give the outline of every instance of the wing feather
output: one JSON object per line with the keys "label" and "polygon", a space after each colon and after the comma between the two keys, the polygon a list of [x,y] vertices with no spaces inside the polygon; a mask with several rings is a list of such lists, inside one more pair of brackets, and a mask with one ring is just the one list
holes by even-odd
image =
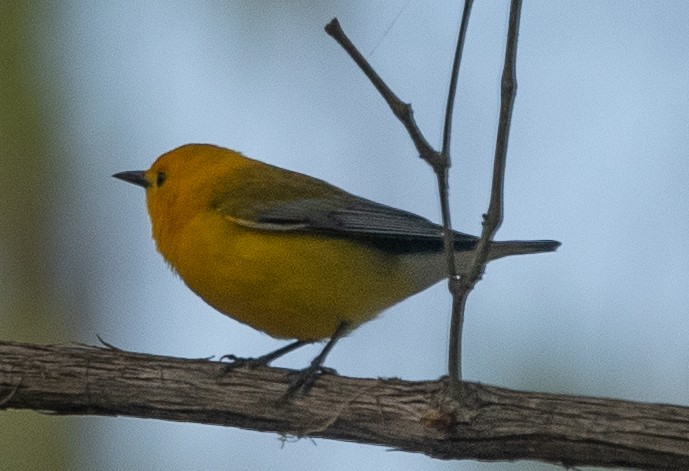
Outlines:
{"label": "wing feather", "polygon": [[[245,175],[240,186],[235,186],[217,199],[216,209],[235,223],[258,230],[287,232],[307,232],[325,234],[334,237],[354,239],[372,244],[381,249],[399,252],[442,250],[442,227],[421,216],[355,196],[325,182],[290,171],[290,178],[281,178],[279,183],[268,179],[264,172],[261,176]],[[466,234],[455,232],[455,247],[459,250],[473,248],[477,238]],[[259,194],[262,198],[248,197]]]}

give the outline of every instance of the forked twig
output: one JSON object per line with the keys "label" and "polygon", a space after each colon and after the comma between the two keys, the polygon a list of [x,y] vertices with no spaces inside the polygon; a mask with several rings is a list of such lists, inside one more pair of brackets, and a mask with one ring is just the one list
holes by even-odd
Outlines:
{"label": "forked twig", "polygon": [[460,392],[461,377],[461,336],[466,300],[477,281],[481,278],[486,266],[491,242],[503,220],[503,196],[505,165],[513,107],[517,89],[516,72],[516,53],[522,0],[512,0],[511,4],[504,64],[501,82],[501,103],[498,129],[494,159],[491,195],[488,211],[484,216],[482,234],[474,252],[474,257],[456,284],[451,282],[451,290],[453,294],[453,310],[451,323],[449,369],[450,385],[453,391]]}
{"label": "forked twig", "polygon": [[454,392],[460,392],[461,376],[461,341],[464,312],[467,296],[481,276],[485,268],[492,239],[502,220],[502,199],[505,161],[512,110],[516,91],[515,65],[516,59],[516,44],[521,6],[521,0],[512,0],[504,70],[503,68],[500,121],[496,146],[490,206],[484,218],[482,235],[474,252],[474,257],[466,270],[458,279],[454,259],[453,236],[449,206],[449,196],[448,173],[451,162],[450,151],[452,116],[461,59],[469,17],[473,1],[466,0],[456,47],[445,115],[442,150],[438,153],[428,142],[415,122],[411,105],[403,103],[375,71],[346,35],[336,18],[326,25],[325,30],[343,47],[373,84],[405,127],[420,155],[433,169],[436,174],[440,196],[445,249],[447,258],[450,291],[453,297],[453,301],[449,356],[448,361],[450,385]]}
{"label": "forked twig", "polygon": [[457,273],[455,261],[454,242],[454,236],[451,225],[451,215],[449,207],[449,169],[451,165],[450,150],[453,112],[461,59],[473,0],[465,0],[464,9],[456,46],[446,107],[443,134],[443,140],[441,154],[444,164],[442,168],[435,169],[438,185],[443,225],[444,246],[448,268],[449,280],[448,285],[452,298],[452,307],[448,361],[448,372],[451,390],[459,395],[462,376],[461,351],[461,344],[466,294],[463,300],[457,282]]}

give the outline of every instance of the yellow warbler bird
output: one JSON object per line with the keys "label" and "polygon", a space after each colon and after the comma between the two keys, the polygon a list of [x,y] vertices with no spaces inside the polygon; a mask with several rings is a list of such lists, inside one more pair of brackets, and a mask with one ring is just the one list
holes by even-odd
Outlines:
{"label": "yellow warbler bird", "polygon": [[[145,188],[153,236],[159,252],[190,288],[209,304],[222,313],[277,338],[296,339],[293,343],[259,358],[243,359],[232,357],[236,364],[266,364],[278,357],[305,344],[330,338],[322,351],[294,384],[294,388],[307,390],[322,370],[321,364],[337,339],[392,305],[431,286],[448,275],[443,249],[442,227],[420,216],[358,197],[318,179],[253,160],[231,150],[207,144],[187,144],[162,155],[148,170],[116,173],[114,177]],[[492,242],[489,259],[513,255],[554,251],[560,244],[554,240]],[[465,266],[477,241],[476,237],[456,232],[454,245],[459,273]]]}

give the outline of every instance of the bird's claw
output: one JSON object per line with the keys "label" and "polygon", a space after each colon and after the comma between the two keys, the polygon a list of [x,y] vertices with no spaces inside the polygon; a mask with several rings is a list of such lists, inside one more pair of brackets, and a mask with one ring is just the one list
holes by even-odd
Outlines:
{"label": "bird's claw", "polygon": [[290,384],[286,392],[282,397],[282,401],[286,402],[297,396],[306,396],[317,380],[325,374],[336,375],[337,373],[335,369],[321,366],[319,365],[312,365],[302,370],[290,372],[288,375]]}

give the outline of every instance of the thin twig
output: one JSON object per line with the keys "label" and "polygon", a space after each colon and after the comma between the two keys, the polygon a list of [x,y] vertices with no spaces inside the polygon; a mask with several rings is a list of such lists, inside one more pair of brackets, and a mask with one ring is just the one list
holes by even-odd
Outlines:
{"label": "thin twig", "polygon": [[[465,272],[461,276],[457,287],[458,293],[454,299],[453,306],[457,306],[457,312],[453,311],[450,343],[451,347],[449,360],[450,366],[450,385],[455,393],[459,393],[461,377],[459,372],[461,356],[459,352],[462,325],[467,296],[481,276],[487,263],[491,241],[501,224],[503,216],[503,196],[505,165],[513,106],[517,91],[516,72],[516,56],[520,14],[521,10],[521,0],[512,0],[511,5],[504,65],[501,83],[501,102],[499,123],[494,160],[491,196],[488,211],[484,216],[482,233],[472,259]],[[453,348],[458,349],[453,353]]]}
{"label": "thin twig", "polygon": [[435,169],[438,163],[441,158],[439,152],[432,148],[421,132],[413,117],[412,105],[402,102],[375,71],[346,35],[342,29],[337,18],[333,18],[325,27],[325,31],[339,43],[345,50],[369,79],[385,100],[391,109],[393,113],[401,122],[407,130],[421,158],[425,160]]}
{"label": "thin twig", "polygon": [[451,140],[452,124],[452,119],[459,73],[468,24],[472,6],[473,6],[473,0],[465,0],[455,53],[451,75],[451,78],[446,105],[441,154],[446,156],[449,165],[450,160],[449,156]]}
{"label": "thin twig", "polygon": [[454,233],[452,229],[449,199],[449,171],[451,164],[450,150],[453,113],[460,66],[473,0],[465,0],[461,23],[458,35],[446,105],[441,156],[442,165],[433,168],[436,174],[438,185],[443,227],[444,246],[448,268],[449,279],[448,284],[452,299],[452,314],[448,368],[451,386],[454,391],[459,391],[459,382],[462,378],[461,365],[461,335],[465,300],[459,299],[459,291],[456,286],[457,270],[455,262],[454,239]]}
{"label": "thin twig", "polygon": [[[468,23],[473,0],[466,0],[464,6],[456,47],[446,105],[440,165],[434,168],[437,177],[443,226],[444,245],[448,267],[448,273],[451,287],[454,279],[457,275],[454,247],[454,235],[452,230],[451,217],[449,206],[449,170],[451,166],[450,147],[451,143],[452,121],[459,72]],[[454,290],[450,288],[450,290],[454,298]]]}

